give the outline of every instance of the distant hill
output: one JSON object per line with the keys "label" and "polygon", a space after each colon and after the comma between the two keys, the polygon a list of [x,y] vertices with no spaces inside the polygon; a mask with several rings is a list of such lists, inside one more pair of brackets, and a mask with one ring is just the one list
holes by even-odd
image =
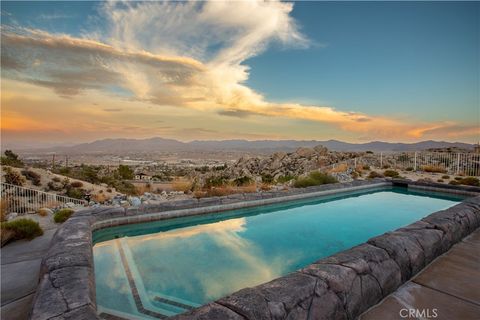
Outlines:
{"label": "distant hill", "polygon": [[322,145],[331,150],[338,151],[412,151],[424,150],[434,148],[447,148],[474,149],[472,144],[456,142],[432,141],[431,140],[414,143],[393,143],[377,141],[356,144],[333,140],[322,141],[310,140],[257,140],[253,141],[243,140],[224,140],[216,141],[212,140],[183,142],[172,139],[167,139],[155,137],[147,139],[107,139],[99,140],[89,143],[85,143],[72,146],[47,148],[28,151],[45,152],[50,152],[74,154],[118,154],[141,153],[173,152],[216,151],[249,151],[259,153],[269,153],[277,151],[292,151],[300,147],[312,147],[318,145]]}

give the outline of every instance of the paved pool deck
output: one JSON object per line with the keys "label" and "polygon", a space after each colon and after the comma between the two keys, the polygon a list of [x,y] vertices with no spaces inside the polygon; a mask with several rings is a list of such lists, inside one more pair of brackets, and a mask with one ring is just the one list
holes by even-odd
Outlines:
{"label": "paved pool deck", "polygon": [[[479,319],[480,315],[480,227],[478,229],[455,245],[448,251],[436,259],[418,274],[381,302],[365,312],[360,316],[360,320],[430,319],[445,320],[457,319],[468,320]],[[407,309],[418,310],[418,314],[409,314]]]}
{"label": "paved pool deck", "polygon": [[23,240],[14,242],[7,245],[0,249],[1,273],[1,295],[0,293],[1,306],[0,311],[1,319],[16,320],[27,320],[32,306],[34,297],[39,281],[40,268],[42,259],[47,252],[56,229],[54,229],[45,230],[43,235],[30,241]]}

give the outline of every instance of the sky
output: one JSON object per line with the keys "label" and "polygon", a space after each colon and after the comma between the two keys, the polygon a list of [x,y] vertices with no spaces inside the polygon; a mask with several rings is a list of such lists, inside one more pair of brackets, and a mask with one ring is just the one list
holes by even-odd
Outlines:
{"label": "sky", "polygon": [[282,2],[241,1],[183,2],[126,2],[114,1],[13,2],[1,1],[1,121],[2,143],[30,145],[69,144],[107,138],[145,138],[157,136],[181,140],[264,139],[334,139],[357,143],[376,140],[402,142],[429,140],[458,141],[476,143],[480,138],[480,2]]}

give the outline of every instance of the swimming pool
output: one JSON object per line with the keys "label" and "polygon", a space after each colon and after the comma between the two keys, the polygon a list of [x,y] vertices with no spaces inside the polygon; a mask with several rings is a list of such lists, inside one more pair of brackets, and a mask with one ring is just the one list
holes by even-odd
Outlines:
{"label": "swimming pool", "polygon": [[97,306],[98,312],[131,319],[154,319],[177,314],[227,295],[243,288],[254,286],[289,273],[322,258],[364,242],[369,238],[411,223],[431,213],[454,205],[464,198],[457,196],[409,190],[405,188],[390,187],[379,189],[237,210],[214,214],[115,227],[94,232],[94,254]]}

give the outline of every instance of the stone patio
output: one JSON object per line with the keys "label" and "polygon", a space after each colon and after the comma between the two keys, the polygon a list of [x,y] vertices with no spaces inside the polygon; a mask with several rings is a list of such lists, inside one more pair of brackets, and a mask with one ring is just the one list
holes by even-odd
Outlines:
{"label": "stone patio", "polygon": [[7,245],[0,250],[1,256],[1,319],[16,320],[24,320],[28,319],[39,280],[40,269],[42,260],[50,247],[50,244],[56,229],[45,230],[43,235],[30,241],[18,241]]}
{"label": "stone patio", "polygon": [[[421,272],[381,302],[360,316],[360,320],[395,319],[426,319],[430,318],[439,320],[462,319],[478,319],[480,315],[480,228],[454,246],[447,252],[436,259]],[[417,314],[409,314],[408,309],[419,310]],[[422,317],[420,312],[425,312]]]}

